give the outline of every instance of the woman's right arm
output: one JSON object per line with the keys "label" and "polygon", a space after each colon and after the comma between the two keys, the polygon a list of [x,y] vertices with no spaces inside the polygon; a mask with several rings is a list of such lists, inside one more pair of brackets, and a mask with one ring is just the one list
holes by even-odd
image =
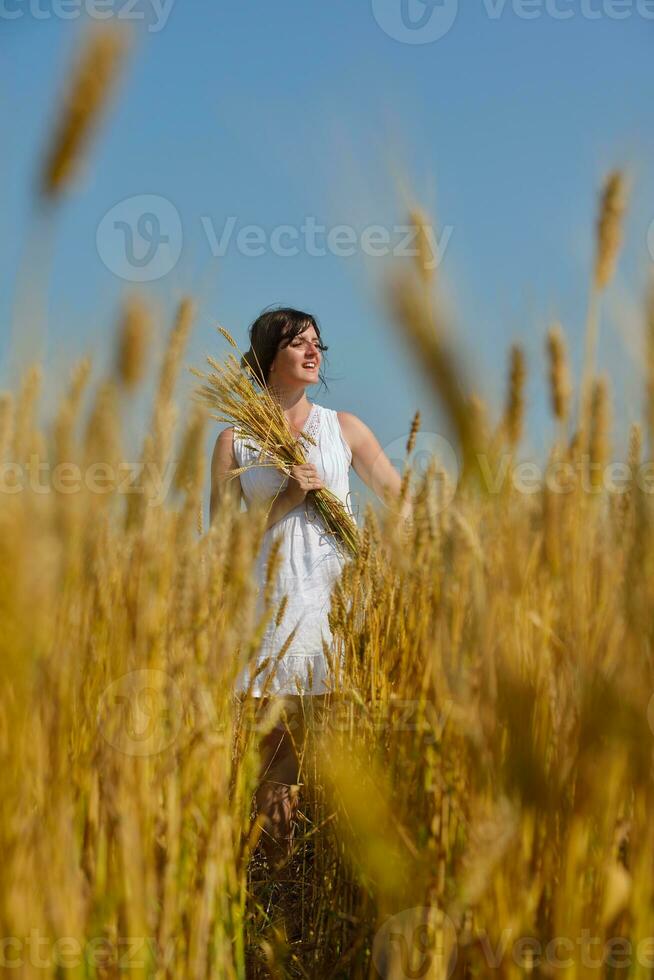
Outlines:
{"label": "woman's right arm", "polygon": [[223,493],[232,496],[239,507],[243,495],[239,476],[232,476],[230,471],[236,469],[238,465],[234,454],[233,441],[233,428],[231,427],[222,431],[217,438],[212,455],[211,466],[210,524],[212,525]]}

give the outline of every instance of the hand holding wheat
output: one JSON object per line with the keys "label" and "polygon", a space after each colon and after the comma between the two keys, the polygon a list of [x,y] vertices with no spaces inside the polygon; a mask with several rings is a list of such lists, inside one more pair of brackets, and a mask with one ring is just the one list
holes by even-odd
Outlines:
{"label": "hand holding wheat", "polygon": [[314,464],[308,463],[291,467],[289,478],[289,484],[292,488],[294,493],[299,494],[303,500],[308,492],[324,488],[324,485],[318,476],[318,472]]}

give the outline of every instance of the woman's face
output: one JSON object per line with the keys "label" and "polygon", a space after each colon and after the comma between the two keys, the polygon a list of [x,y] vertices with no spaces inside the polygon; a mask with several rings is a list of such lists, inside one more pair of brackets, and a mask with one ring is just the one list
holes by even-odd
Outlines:
{"label": "woman's face", "polygon": [[306,386],[317,382],[319,378],[319,370],[321,362],[321,352],[318,348],[320,341],[315,328],[311,325],[303,332],[299,334],[285,347],[278,349],[269,371],[268,382],[283,387],[291,387],[301,385]]}

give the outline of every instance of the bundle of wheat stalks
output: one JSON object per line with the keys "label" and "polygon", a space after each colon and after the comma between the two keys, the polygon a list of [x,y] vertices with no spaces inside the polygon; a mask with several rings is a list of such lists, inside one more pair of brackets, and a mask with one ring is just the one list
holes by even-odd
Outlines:
{"label": "bundle of wheat stalks", "polygon": [[[259,451],[256,466],[272,466],[290,476],[292,466],[305,464],[307,459],[300,440],[306,440],[315,446],[315,440],[304,431],[298,439],[293,438],[280,402],[269,387],[261,387],[253,370],[244,362],[244,371],[235,356],[230,353],[222,363],[207,355],[207,360],[214,371],[207,373],[191,368],[191,372],[207,382],[196,389],[199,400],[218,410],[219,414],[210,414],[217,421],[232,424],[238,437],[252,440]],[[339,498],[327,488],[309,491],[319,514],[338,546],[343,545],[353,557],[359,552],[359,532],[355,522]],[[238,351],[237,343],[226,329],[218,327],[218,332]],[[249,466],[232,469],[232,478],[238,477]]]}

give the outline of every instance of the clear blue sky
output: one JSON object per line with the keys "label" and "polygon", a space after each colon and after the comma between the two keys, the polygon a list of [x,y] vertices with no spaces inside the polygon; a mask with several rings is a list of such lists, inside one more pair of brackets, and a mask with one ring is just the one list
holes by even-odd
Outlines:
{"label": "clear blue sky", "polygon": [[[245,348],[247,324],[268,304],[281,303],[307,309],[318,317],[327,344],[330,390],[309,388],[310,400],[356,413],[372,427],[383,446],[406,434],[415,409],[422,409],[425,429],[447,433],[402,341],[394,331],[381,299],[388,258],[308,254],[300,232],[295,256],[276,255],[269,236],[280,224],[300,229],[308,218],[327,227],[350,224],[358,235],[370,224],[389,228],[391,246],[400,243],[393,227],[406,221],[398,173],[450,237],[439,272],[456,315],[454,326],[480,380],[481,393],[498,412],[504,387],[508,345],[519,340],[526,350],[530,372],[525,456],[538,455],[551,434],[542,357],[544,332],[554,317],[565,324],[575,368],[579,368],[598,186],[609,167],[625,164],[633,176],[626,248],[606,303],[600,338],[599,366],[613,374],[618,437],[641,410],[639,308],[649,263],[647,232],[654,215],[652,99],[654,62],[654,3],[601,0],[533,4],[464,0],[450,31],[430,44],[401,40],[400,0],[332,0],[328,3],[175,0],[164,25],[148,0],[139,0],[136,12],[148,12],[149,24],[140,24],[117,100],[93,147],[83,178],[56,215],[48,294],[48,398],[60,390],[72,355],[89,350],[100,373],[109,355],[116,315],[130,284],[115,273],[117,241],[97,230],[110,208],[139,194],[166,198],[180,218],[181,234],[173,228],[173,246],[182,246],[175,268],[141,287],[160,306],[162,338],[178,297],[191,292],[201,306],[185,364],[202,365],[205,354],[226,349],[213,324],[225,324]],[[4,0],[3,9],[21,13],[13,19],[0,15],[3,229],[0,235],[3,384],[11,383],[6,359],[17,269],[34,225],[33,186],[59,94],[86,19],[45,16],[46,0]],[[233,239],[224,256],[212,256],[207,228],[219,237],[230,215],[236,230],[258,224],[267,238],[261,256],[244,255]],[[409,0],[409,13],[416,18],[426,10],[420,0]],[[555,18],[551,10],[572,10],[570,19]],[[129,203],[118,216],[132,221]],[[126,0],[113,5],[124,18]],[[432,16],[446,16],[437,3]]]}

